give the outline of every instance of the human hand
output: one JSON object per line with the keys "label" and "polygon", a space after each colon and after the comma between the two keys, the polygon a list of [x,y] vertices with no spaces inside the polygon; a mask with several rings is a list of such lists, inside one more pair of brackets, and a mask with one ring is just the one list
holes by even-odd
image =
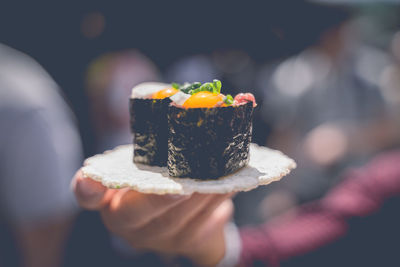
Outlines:
{"label": "human hand", "polygon": [[137,249],[151,250],[161,253],[186,256],[198,265],[207,266],[214,266],[222,259],[225,253],[224,226],[231,216],[233,211],[233,205],[231,199],[232,194],[201,194],[195,193],[189,196],[144,194],[128,189],[108,189],[100,183],[88,178],[84,178],[81,171],[77,171],[73,181],[73,189],[80,205],[84,208],[99,211],[107,228],[112,232],[126,240],[131,246]]}

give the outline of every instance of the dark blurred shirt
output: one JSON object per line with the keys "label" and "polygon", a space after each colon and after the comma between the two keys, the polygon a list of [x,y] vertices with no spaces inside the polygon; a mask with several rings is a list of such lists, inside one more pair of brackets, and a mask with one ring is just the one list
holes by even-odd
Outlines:
{"label": "dark blurred shirt", "polygon": [[348,172],[344,181],[335,187],[321,200],[302,206],[271,222],[256,228],[247,228],[241,230],[242,246],[241,264],[245,266],[384,266],[400,266],[400,258],[398,254],[398,248],[400,236],[400,151],[379,155],[366,166],[357,170]]}

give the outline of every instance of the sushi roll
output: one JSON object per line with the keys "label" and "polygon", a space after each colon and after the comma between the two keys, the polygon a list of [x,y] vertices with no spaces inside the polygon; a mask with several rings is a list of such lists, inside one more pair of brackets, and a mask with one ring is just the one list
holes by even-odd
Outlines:
{"label": "sushi roll", "polygon": [[170,176],[179,177],[187,177],[199,179],[215,179],[233,172],[247,165],[249,158],[249,149],[252,133],[252,122],[253,110],[256,105],[253,94],[240,94],[235,97],[221,94],[221,82],[215,79],[214,82],[202,84],[198,83],[181,86],[179,95],[185,94],[186,98],[178,95],[171,97],[172,101],[168,110],[168,125],[169,129],[168,146],[168,171]]}
{"label": "sushi roll", "polygon": [[137,163],[160,166],[166,166],[167,160],[167,152],[168,132],[167,117],[168,107],[171,102],[169,97],[179,91],[169,84],[149,82],[140,84],[132,89],[132,94],[130,100],[130,120],[131,130],[133,134],[133,141],[134,149],[133,161]]}

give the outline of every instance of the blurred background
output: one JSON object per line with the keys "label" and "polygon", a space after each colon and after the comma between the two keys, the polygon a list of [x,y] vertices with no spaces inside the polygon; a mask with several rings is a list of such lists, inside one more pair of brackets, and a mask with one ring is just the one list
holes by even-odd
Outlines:
{"label": "blurred background", "polygon": [[[70,180],[83,158],[131,141],[129,129],[128,99],[132,86],[145,81],[177,82],[221,80],[224,93],[253,92],[258,104],[254,120],[253,141],[283,151],[298,162],[298,169],[282,182],[235,196],[235,222],[240,226],[264,222],[300,204],[319,198],[341,180],[341,173],[350,166],[360,166],[378,152],[398,147],[400,143],[400,9],[398,1],[301,1],[277,0],[258,3],[213,1],[209,3],[203,1],[175,3],[168,1],[152,2],[82,1],[68,4],[54,3],[45,6],[31,3],[4,2],[0,11],[0,81],[9,81],[1,86],[0,110],[3,121],[33,121],[25,116],[31,110],[47,107],[42,117],[46,130],[66,116],[69,126],[67,130],[54,126],[55,146],[62,142],[71,152],[64,157],[72,157],[69,168],[53,170],[60,175],[44,180],[40,187],[34,184],[31,170],[22,173],[24,178],[14,171],[16,160],[30,160],[17,156],[12,163],[3,162],[1,173],[2,188],[12,187],[14,191],[2,199],[2,236],[0,240],[0,266],[17,266],[24,263],[24,248],[49,244],[66,244],[60,265],[65,266],[108,266],[111,262],[115,267],[117,257],[122,267],[130,262],[115,247],[117,242],[108,236],[96,214],[79,211],[68,194]],[[56,240],[42,240],[49,229],[46,223],[56,228],[53,233],[64,233]],[[22,190],[38,190],[28,199],[16,201]],[[32,167],[35,174],[42,164],[44,169],[52,162],[42,158]],[[44,96],[42,100],[17,101],[22,95]],[[56,178],[64,181],[57,183],[60,194],[48,194]],[[160,263],[152,256],[142,255],[145,265]],[[25,137],[9,139],[6,143],[20,146]],[[59,135],[76,128],[81,139],[73,133],[67,136]],[[5,134],[10,129],[4,122],[0,129]],[[31,237],[37,224],[42,233]],[[21,128],[29,136],[33,126]],[[12,185],[9,180],[14,175],[19,182]],[[52,209],[65,211],[62,217]],[[44,197],[44,203],[36,204],[37,199]],[[59,195],[66,195],[62,200],[54,201]],[[61,204],[51,208],[50,202]],[[11,90],[22,92],[13,96]],[[11,100],[17,108],[8,106]],[[2,159],[9,155],[3,150]],[[44,92],[42,84],[50,90]],[[54,152],[56,158],[63,153]],[[21,106],[28,107],[21,113]]]}

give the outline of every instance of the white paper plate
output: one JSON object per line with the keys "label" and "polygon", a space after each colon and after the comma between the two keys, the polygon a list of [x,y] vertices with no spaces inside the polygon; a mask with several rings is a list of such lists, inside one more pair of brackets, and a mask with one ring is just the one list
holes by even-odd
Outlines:
{"label": "white paper plate", "polygon": [[255,188],[260,185],[266,185],[272,182],[280,180],[284,176],[290,173],[290,171],[296,167],[296,162],[279,151],[259,146],[255,144],[251,144],[250,151],[250,162],[247,166],[232,174],[222,177],[217,180],[198,180],[187,178],[173,178],[169,176],[166,167],[149,166],[140,164],[133,163],[133,145],[128,145],[120,146],[111,151],[107,151],[102,154],[96,155],[86,160],[82,169],[84,177],[88,177],[98,181],[110,188],[121,188],[128,187],[132,189],[143,193],[166,194],[189,194],[194,192],[205,193],[226,193],[240,191],[247,191]]}

